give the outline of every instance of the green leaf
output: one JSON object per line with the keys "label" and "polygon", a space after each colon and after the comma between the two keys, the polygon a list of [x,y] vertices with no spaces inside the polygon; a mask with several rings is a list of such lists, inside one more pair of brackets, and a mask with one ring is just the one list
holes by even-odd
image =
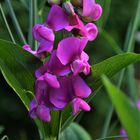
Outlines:
{"label": "green leaf", "polygon": [[73,123],[66,129],[64,129],[66,130],[62,132],[60,138],[60,140],[91,140],[91,138],[89,134],[84,130],[86,129],[84,129],[79,125],[75,123]]}
{"label": "green leaf", "polygon": [[123,126],[127,133],[129,139],[134,140],[139,139],[140,137],[140,132],[139,134],[140,126],[139,120],[140,116],[140,112],[136,107],[136,105],[132,104],[132,103],[127,97],[124,93],[111,83],[107,77],[105,76],[103,76],[103,82],[105,86],[109,96],[115,108],[119,118]]}
{"label": "green leaf", "polygon": [[129,65],[137,62],[140,61],[140,54],[130,53],[122,53],[124,54],[117,55],[107,59],[97,64],[92,66],[91,71],[91,75],[88,76],[86,80],[90,87],[91,86],[94,90],[98,89],[99,86],[100,88],[101,82],[101,76],[104,74],[108,76],[109,77],[111,77],[117,73],[121,70]]}
{"label": "green leaf", "polygon": [[[34,73],[37,68],[42,65],[41,61],[37,58],[20,47],[19,46],[7,41],[1,40],[0,38],[0,70],[1,70],[4,77],[7,82],[11,87],[17,94],[20,98],[28,110],[29,106],[30,98],[34,98],[30,96],[32,95],[30,94],[34,92],[34,84],[35,80]],[[35,120],[36,123],[38,127],[42,132],[43,136],[46,135],[44,131],[44,129],[40,120]]]}
{"label": "green leaf", "polygon": [[41,64],[40,60],[17,45],[14,44],[3,40],[0,40],[0,68],[4,77],[9,85],[11,86],[21,99],[26,107],[28,108],[29,102],[29,95],[28,91],[33,92],[34,83],[35,79],[34,76],[34,72]]}
{"label": "green leaf", "polygon": [[[121,70],[126,67],[130,64],[136,63],[136,62],[140,61],[140,54],[130,53],[126,53],[118,55],[117,55],[107,59],[97,64],[92,66],[91,69],[91,73],[86,79],[86,81],[89,85],[94,91],[95,93],[102,85],[101,75],[102,76],[104,74],[108,76],[108,77],[112,77],[113,76]],[[62,128],[64,129],[76,118],[72,116],[71,112],[71,108],[69,105],[63,112],[63,123]],[[96,95],[93,92],[89,98],[87,98],[87,102],[88,102]]]}

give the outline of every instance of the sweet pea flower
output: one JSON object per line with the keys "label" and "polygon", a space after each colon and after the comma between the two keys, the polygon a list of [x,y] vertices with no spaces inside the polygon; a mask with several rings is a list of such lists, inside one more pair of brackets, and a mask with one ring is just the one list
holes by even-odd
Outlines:
{"label": "sweet pea flower", "polygon": [[64,8],[63,10],[60,6],[56,5],[53,5],[50,11],[47,19],[45,23],[46,23],[48,27],[54,31],[58,31],[63,29],[67,26],[69,25],[69,18],[67,14],[64,10]]}
{"label": "sweet pea flower", "polygon": [[95,24],[91,23],[89,23],[85,25],[83,23],[78,16],[79,15],[75,15],[75,19],[76,17],[75,21],[77,21],[77,24],[75,25],[70,25],[64,28],[68,31],[72,31],[73,29],[77,29],[78,32],[77,33],[82,36],[85,37],[90,41],[96,40],[94,39],[96,38],[98,34],[98,30]]}
{"label": "sweet pea flower", "polygon": [[37,78],[44,74],[44,73],[48,72],[53,74],[57,76],[64,76],[68,75],[71,71],[70,66],[68,65],[63,65],[60,61],[56,55],[56,50],[54,50],[51,55],[50,59],[42,66],[38,69],[36,70],[35,75]]}
{"label": "sweet pea flower", "polygon": [[89,111],[90,111],[90,106],[83,100],[79,98],[75,98],[72,100],[73,114],[74,115],[76,115],[80,110]]}
{"label": "sweet pea flower", "polygon": [[50,122],[51,118],[50,113],[50,111],[52,108],[56,108],[51,103],[49,100],[49,90],[55,88],[56,88],[56,89],[60,87],[59,81],[57,80],[56,76],[53,75],[48,73],[45,73],[45,74],[41,76],[36,80],[35,87],[35,95],[36,99],[33,99],[31,103],[30,104],[30,110],[29,112],[31,117],[34,118],[39,118],[44,121],[46,122]]}
{"label": "sweet pea flower", "polygon": [[48,15],[48,17],[45,23],[43,24],[36,24],[33,28],[32,33],[35,39],[39,42],[39,46],[36,53],[37,53],[38,56],[40,56],[45,53],[47,52],[51,53],[53,49],[54,41],[55,37],[54,32],[58,31],[65,28],[65,27],[69,25],[69,22],[68,17],[64,10],[60,7],[56,5],[53,5]]}
{"label": "sweet pea flower", "polygon": [[29,112],[31,117],[34,118],[38,118],[46,122],[50,122],[51,118],[50,111],[53,110],[61,110],[65,108],[68,103],[72,101],[73,105],[73,112],[74,116],[79,110],[83,109],[82,110],[88,111],[90,110],[90,106],[88,109],[88,105],[82,100],[82,98],[86,98],[91,94],[91,90],[80,76],[60,77],[58,80],[54,75],[48,74],[50,73],[45,73],[45,74],[41,76],[36,80],[35,87],[35,97],[30,104],[30,110]]}
{"label": "sweet pea flower", "polygon": [[53,45],[55,37],[53,31],[53,30],[42,24],[36,24],[33,28],[32,32],[35,39],[40,43],[38,48],[37,50],[37,54],[40,55],[46,52],[52,53],[51,52],[53,48]]}
{"label": "sweet pea flower", "polygon": [[31,101],[33,102],[30,103],[30,109],[29,113],[31,118],[36,119],[34,118],[38,118],[44,121],[45,122],[50,122],[51,120],[50,109],[44,104],[46,103],[39,104],[37,103],[35,99]]}
{"label": "sweet pea flower", "polygon": [[77,74],[82,72],[87,75],[88,74],[90,73],[90,65],[88,64],[88,60],[89,58],[87,54],[83,51],[86,45],[87,41],[87,39],[85,38],[80,38],[71,37],[64,39],[58,44],[58,48],[57,49],[56,54],[61,63],[66,66],[70,64],[71,70],[74,74],[74,75],[78,75]]}
{"label": "sweet pea flower", "polygon": [[77,115],[75,114],[80,110],[89,111],[90,109],[89,105],[83,100],[81,99],[89,97],[90,93],[91,95],[91,90],[81,77],[77,75],[78,76],[63,77],[59,80],[60,84],[60,88],[59,89],[55,89],[51,91],[50,96],[50,101],[55,107],[60,109],[60,107],[63,108],[70,102],[72,102],[73,110],[73,115]]}
{"label": "sweet pea flower", "polygon": [[100,5],[95,2],[97,1],[93,0],[81,0],[83,1],[82,6],[83,4],[82,15],[82,16],[87,17],[94,21],[96,21],[101,17],[102,13],[102,9]]}

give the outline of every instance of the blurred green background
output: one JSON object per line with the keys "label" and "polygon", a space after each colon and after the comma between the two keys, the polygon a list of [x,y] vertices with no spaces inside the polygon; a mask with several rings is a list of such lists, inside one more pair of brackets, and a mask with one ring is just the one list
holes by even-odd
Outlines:
{"label": "blurred green background", "polygon": [[[129,24],[133,17],[134,16],[137,4],[137,0],[129,0],[125,1],[119,0],[97,0],[104,8],[108,3],[106,10],[108,16],[105,17],[103,24],[99,21],[97,24],[99,27],[100,32],[97,39],[94,41],[89,43],[86,51],[90,56],[90,63],[93,64],[97,63],[103,60],[116,54],[116,52],[112,48],[112,44],[113,46],[112,40],[122,49],[123,49],[125,37],[127,30]],[[0,74],[0,138],[6,134],[10,140],[39,140],[39,136],[38,131],[32,119],[31,120],[27,111],[20,100],[14,92],[8,85],[3,78],[2,74]],[[93,140],[101,136],[106,116],[109,110],[111,104],[104,89],[101,89],[91,102],[92,110],[89,112],[84,113],[75,120],[80,123],[90,134],[92,136]],[[29,20],[29,9],[24,4],[24,0],[11,0],[14,8],[15,13],[20,24],[22,30],[26,38],[28,38]],[[19,37],[13,24],[11,19],[8,7],[4,0],[0,0],[13,34],[18,44],[23,45],[19,38]],[[115,111],[111,120],[111,126],[108,135],[114,135],[119,134],[119,129],[120,131],[121,126],[115,113]],[[1,15],[0,16],[0,39],[10,40],[6,27]],[[40,22],[44,21],[47,17],[48,6],[47,1],[45,4],[41,4],[43,0],[38,0],[38,5],[42,12],[42,18],[40,18]],[[136,63],[133,75],[136,81],[136,88],[140,87],[140,65]],[[139,23],[139,30],[136,34],[136,41],[134,50],[136,53],[140,53],[140,21]],[[129,96],[130,92],[128,82],[128,76],[125,72],[125,76],[121,87]],[[118,79],[118,74],[112,80],[117,83]],[[57,40],[58,40],[62,37],[58,33]],[[105,34],[103,34],[102,29],[105,30]],[[104,18],[104,16],[100,19]]]}

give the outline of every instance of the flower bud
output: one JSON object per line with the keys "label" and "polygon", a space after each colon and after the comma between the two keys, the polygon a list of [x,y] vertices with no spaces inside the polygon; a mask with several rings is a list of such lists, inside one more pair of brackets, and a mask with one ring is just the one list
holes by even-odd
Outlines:
{"label": "flower bud", "polygon": [[81,7],[82,5],[82,0],[71,0],[72,4],[76,7]]}
{"label": "flower bud", "polygon": [[66,12],[71,16],[75,15],[74,9],[73,5],[69,2],[68,1],[64,3],[63,2],[63,6]]}
{"label": "flower bud", "polygon": [[61,5],[62,0],[48,0],[48,3],[52,5],[55,4],[59,5],[60,3]]}

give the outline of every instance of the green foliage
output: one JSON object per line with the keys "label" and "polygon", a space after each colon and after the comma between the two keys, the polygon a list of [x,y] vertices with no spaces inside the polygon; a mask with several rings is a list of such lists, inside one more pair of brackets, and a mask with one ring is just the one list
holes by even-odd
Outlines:
{"label": "green foliage", "polygon": [[91,138],[89,134],[79,125],[75,123],[71,123],[71,125],[61,133],[60,140],[91,140]]}
{"label": "green foliage", "polygon": [[140,116],[140,112],[136,107],[136,105],[132,104],[132,103],[127,97],[124,93],[111,83],[107,77],[105,76],[103,76],[103,82],[106,88],[108,94],[115,108],[119,118],[121,122],[127,133],[129,139],[134,140],[139,139],[140,137],[140,132],[139,134],[140,126],[139,122]]}
{"label": "green foliage", "polygon": [[33,94],[34,80],[35,82],[34,72],[41,64],[40,60],[35,57],[17,45],[15,45],[12,43],[2,40],[0,40],[0,68],[4,77],[9,85],[11,86],[21,99],[27,108],[28,108],[29,102],[29,93],[27,92],[32,92]]}

